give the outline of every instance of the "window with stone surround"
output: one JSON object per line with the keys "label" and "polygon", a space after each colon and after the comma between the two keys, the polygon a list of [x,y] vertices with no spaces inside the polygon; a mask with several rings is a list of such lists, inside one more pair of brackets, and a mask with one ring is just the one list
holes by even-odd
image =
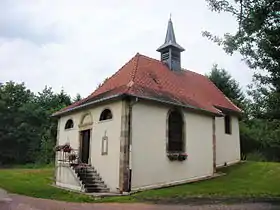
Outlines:
{"label": "window with stone surround", "polygon": [[103,110],[100,116],[99,121],[104,121],[105,120],[112,119],[113,115],[112,117],[112,113],[110,109],[106,109],[104,110]]}
{"label": "window with stone surround", "polygon": [[171,152],[183,152],[185,151],[184,144],[185,146],[184,137],[184,121],[182,113],[177,110],[173,110],[169,112],[168,119],[168,133],[167,152],[173,153]]}
{"label": "window with stone surround", "polygon": [[67,120],[67,121],[65,125],[65,129],[70,129],[74,127],[74,123],[72,119],[71,119]]}
{"label": "window with stone surround", "polygon": [[229,115],[225,115],[224,119],[225,129],[225,133],[227,134],[231,134],[232,133],[231,124],[231,117]]}

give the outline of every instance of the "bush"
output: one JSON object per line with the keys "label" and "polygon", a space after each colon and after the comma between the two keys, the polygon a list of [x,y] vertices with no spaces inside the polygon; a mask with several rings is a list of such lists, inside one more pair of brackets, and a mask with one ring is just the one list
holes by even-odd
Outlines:
{"label": "bush", "polygon": [[263,154],[259,151],[255,151],[253,152],[252,152],[246,155],[246,160],[253,161],[263,162],[267,162],[268,161],[264,154]]}

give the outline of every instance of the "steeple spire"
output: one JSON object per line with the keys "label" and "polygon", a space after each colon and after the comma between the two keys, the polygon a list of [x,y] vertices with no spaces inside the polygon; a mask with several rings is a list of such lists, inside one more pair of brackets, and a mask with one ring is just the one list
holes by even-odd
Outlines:
{"label": "steeple spire", "polygon": [[181,70],[180,53],[184,51],[185,49],[178,44],[177,44],[174,31],[173,24],[171,18],[171,13],[170,15],[170,20],[169,18],[168,25],[165,40],[164,44],[160,46],[157,50],[157,51],[161,53],[161,61],[165,62],[169,67],[172,70]]}

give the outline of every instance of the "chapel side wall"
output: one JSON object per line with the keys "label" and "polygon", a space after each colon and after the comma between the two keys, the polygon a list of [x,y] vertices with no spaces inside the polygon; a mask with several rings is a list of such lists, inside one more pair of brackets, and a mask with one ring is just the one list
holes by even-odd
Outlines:
{"label": "chapel side wall", "polygon": [[186,145],[186,152],[188,156],[187,160],[181,162],[177,161],[171,162],[167,157],[166,148],[167,134],[166,136],[167,120],[167,116],[169,108],[162,106],[155,105],[142,102],[137,102],[132,109],[132,155],[131,159],[132,163],[132,190],[150,187],[154,187],[170,183],[189,180],[196,179],[213,175],[213,152],[212,148],[213,134],[212,119],[211,117],[197,114],[187,111],[184,112]]}
{"label": "chapel side wall", "polygon": [[216,163],[217,167],[222,166],[226,163],[228,165],[235,163],[240,161],[240,139],[239,126],[239,122],[238,117],[234,116],[231,116],[231,130],[232,130],[231,134],[226,134],[225,131],[225,126],[224,117],[217,117],[215,118],[216,128]]}
{"label": "chapel side wall", "polygon": [[[94,167],[95,167],[105,183],[110,189],[112,192],[118,190],[119,186],[119,168],[120,146],[121,118],[122,102],[121,101],[117,102],[113,102],[102,105],[95,106],[94,108],[86,109],[66,116],[62,116],[59,120],[59,125],[58,144],[70,143],[71,147],[75,149],[79,149],[80,134],[80,130],[83,128],[78,125],[81,123],[81,119],[87,114],[90,114],[93,121],[91,125],[86,126],[86,129],[91,129],[90,142],[90,156],[89,163]],[[103,121],[99,122],[99,118],[101,113],[105,108],[109,108],[112,112],[113,115],[113,119]],[[101,155],[101,149],[102,137],[106,134],[108,138],[108,155]],[[65,130],[64,127],[68,119],[72,119],[74,123],[74,127],[70,129]]]}

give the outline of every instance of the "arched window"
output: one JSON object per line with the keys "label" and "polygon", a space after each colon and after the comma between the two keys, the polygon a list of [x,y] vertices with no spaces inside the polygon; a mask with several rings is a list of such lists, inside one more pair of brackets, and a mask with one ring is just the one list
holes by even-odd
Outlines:
{"label": "arched window", "polygon": [[178,111],[176,110],[169,112],[168,121],[168,149],[167,147],[168,152],[184,152],[185,148],[184,150],[184,122],[182,114]]}
{"label": "arched window", "polygon": [[104,110],[103,110],[100,116],[99,121],[108,120],[108,119],[112,119],[112,113],[110,109],[106,109]]}
{"label": "arched window", "polygon": [[67,121],[65,125],[65,129],[68,129],[73,128],[74,124],[72,119],[71,119],[67,120]]}

